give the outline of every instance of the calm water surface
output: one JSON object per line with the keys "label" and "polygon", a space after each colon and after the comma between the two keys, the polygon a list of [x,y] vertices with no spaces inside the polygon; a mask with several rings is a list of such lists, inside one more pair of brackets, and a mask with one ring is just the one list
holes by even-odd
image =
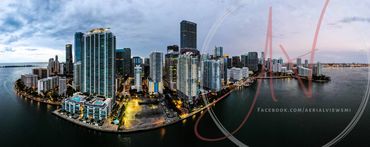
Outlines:
{"label": "calm water surface", "polygon": [[[297,80],[274,80],[275,92],[279,102],[272,102],[268,80],[263,81],[260,95],[257,100],[256,107],[265,108],[269,107],[276,108],[350,108],[352,112],[346,113],[262,113],[255,110],[245,125],[235,136],[249,146],[320,146],[329,141],[342,131],[352,118],[365,92],[368,79],[368,70],[364,68],[345,68],[341,69],[325,69],[325,73],[333,78],[330,83],[322,84],[314,83],[313,88],[313,98],[306,98]],[[235,146],[228,140],[213,142],[200,141],[194,134],[194,124],[197,118],[191,118],[184,122],[156,130],[126,134],[117,134],[101,133],[83,128],[53,116],[51,112],[56,107],[20,98],[14,94],[13,83],[21,74],[30,73],[33,68],[0,68],[0,146],[85,146],[92,146],[123,147],[130,146],[135,147],[150,146]],[[238,126],[249,109],[256,90],[256,85],[247,88],[235,91],[228,97],[216,105],[214,110],[221,121],[230,132]],[[359,123],[349,135],[336,146],[369,146],[370,126],[370,112],[366,109],[365,113]],[[200,133],[207,137],[217,137],[221,135],[207,113],[201,121],[199,129]]]}

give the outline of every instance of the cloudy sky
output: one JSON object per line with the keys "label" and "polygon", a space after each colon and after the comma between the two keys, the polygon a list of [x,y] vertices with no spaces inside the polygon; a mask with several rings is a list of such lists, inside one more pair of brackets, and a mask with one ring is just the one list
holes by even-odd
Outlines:
{"label": "cloudy sky", "polygon": [[[199,50],[210,51],[216,46],[223,46],[226,53],[230,55],[239,55],[251,51],[261,52],[264,48],[268,13],[268,9],[271,5],[273,12],[273,48],[275,57],[284,57],[282,51],[278,48],[279,44],[283,44],[291,57],[297,56],[308,52],[311,47],[314,33],[319,16],[325,0],[193,0],[49,0],[0,0],[0,63],[7,62],[44,62],[55,55],[59,55],[62,61],[65,57],[64,47],[66,43],[73,43],[73,33],[79,31],[84,32],[97,27],[109,27],[117,37],[117,48],[130,47],[133,55],[145,57],[152,51],[165,51],[167,45],[179,44],[179,24],[181,20],[188,20],[198,23],[198,44]],[[316,60],[323,62],[367,62],[367,54],[370,48],[370,1],[360,0],[331,0],[325,16],[319,38]],[[215,34],[209,36],[210,42],[208,46],[203,45],[207,34],[211,34]],[[212,26],[220,25],[217,30],[209,32]],[[229,12],[231,12],[222,22],[218,20]],[[216,25],[215,22],[221,22]]]}

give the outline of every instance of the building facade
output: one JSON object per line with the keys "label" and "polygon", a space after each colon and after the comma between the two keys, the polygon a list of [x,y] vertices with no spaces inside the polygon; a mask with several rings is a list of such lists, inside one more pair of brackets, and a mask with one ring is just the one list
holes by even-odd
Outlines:
{"label": "building facade", "polygon": [[135,83],[134,84],[137,91],[138,92],[142,91],[142,77],[141,75],[142,71],[142,67],[138,65],[134,68],[134,76],[135,74],[134,79]]}
{"label": "building facade", "polygon": [[149,83],[149,93],[162,93],[163,89],[163,83],[162,79],[163,73],[163,53],[161,52],[152,52],[150,55],[150,66]]}
{"label": "building facade", "polygon": [[193,54],[192,55],[192,51],[187,53],[179,56],[178,60],[177,71],[178,78],[177,79],[177,90],[178,96],[185,102],[189,104],[187,105],[192,105],[194,100],[199,97],[198,96],[200,91],[199,88],[199,81],[198,76],[199,72],[198,69],[199,61],[199,57]]}
{"label": "building facade", "polygon": [[196,23],[184,20],[180,22],[180,45],[181,49],[197,49],[197,25]]}
{"label": "building facade", "polygon": [[25,75],[21,75],[21,79],[23,83],[26,87],[35,89],[37,88],[37,84],[38,76],[33,74],[23,74]]}
{"label": "building facade", "polygon": [[103,28],[97,28],[91,30],[84,35],[84,48],[82,52],[81,73],[82,73],[81,80],[81,91],[89,94],[94,95],[103,96],[107,98],[115,98],[115,58],[116,42],[116,38],[114,34],[107,29]]}
{"label": "building facade", "polygon": [[72,44],[66,44],[66,57],[65,70],[65,74],[68,76],[73,76],[73,66],[72,51]]}

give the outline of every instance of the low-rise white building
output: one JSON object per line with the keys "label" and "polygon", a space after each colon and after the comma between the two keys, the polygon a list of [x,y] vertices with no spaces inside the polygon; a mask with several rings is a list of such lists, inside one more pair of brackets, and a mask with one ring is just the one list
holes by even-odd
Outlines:
{"label": "low-rise white building", "polygon": [[53,76],[55,77],[50,77],[38,80],[38,87],[37,91],[40,95],[43,92],[56,88],[59,84],[59,77],[57,76]]}
{"label": "low-rise white building", "polygon": [[66,96],[67,88],[67,82],[66,78],[61,78],[59,79],[59,83],[58,87],[59,85],[58,94],[61,96]]}

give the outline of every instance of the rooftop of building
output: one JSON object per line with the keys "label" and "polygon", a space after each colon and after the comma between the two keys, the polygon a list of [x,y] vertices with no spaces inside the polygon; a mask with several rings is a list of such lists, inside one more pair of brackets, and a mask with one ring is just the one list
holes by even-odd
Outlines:
{"label": "rooftop of building", "polygon": [[87,32],[88,34],[103,33],[110,32],[110,30],[109,32],[110,28],[93,28],[95,29],[91,29],[91,30]]}

